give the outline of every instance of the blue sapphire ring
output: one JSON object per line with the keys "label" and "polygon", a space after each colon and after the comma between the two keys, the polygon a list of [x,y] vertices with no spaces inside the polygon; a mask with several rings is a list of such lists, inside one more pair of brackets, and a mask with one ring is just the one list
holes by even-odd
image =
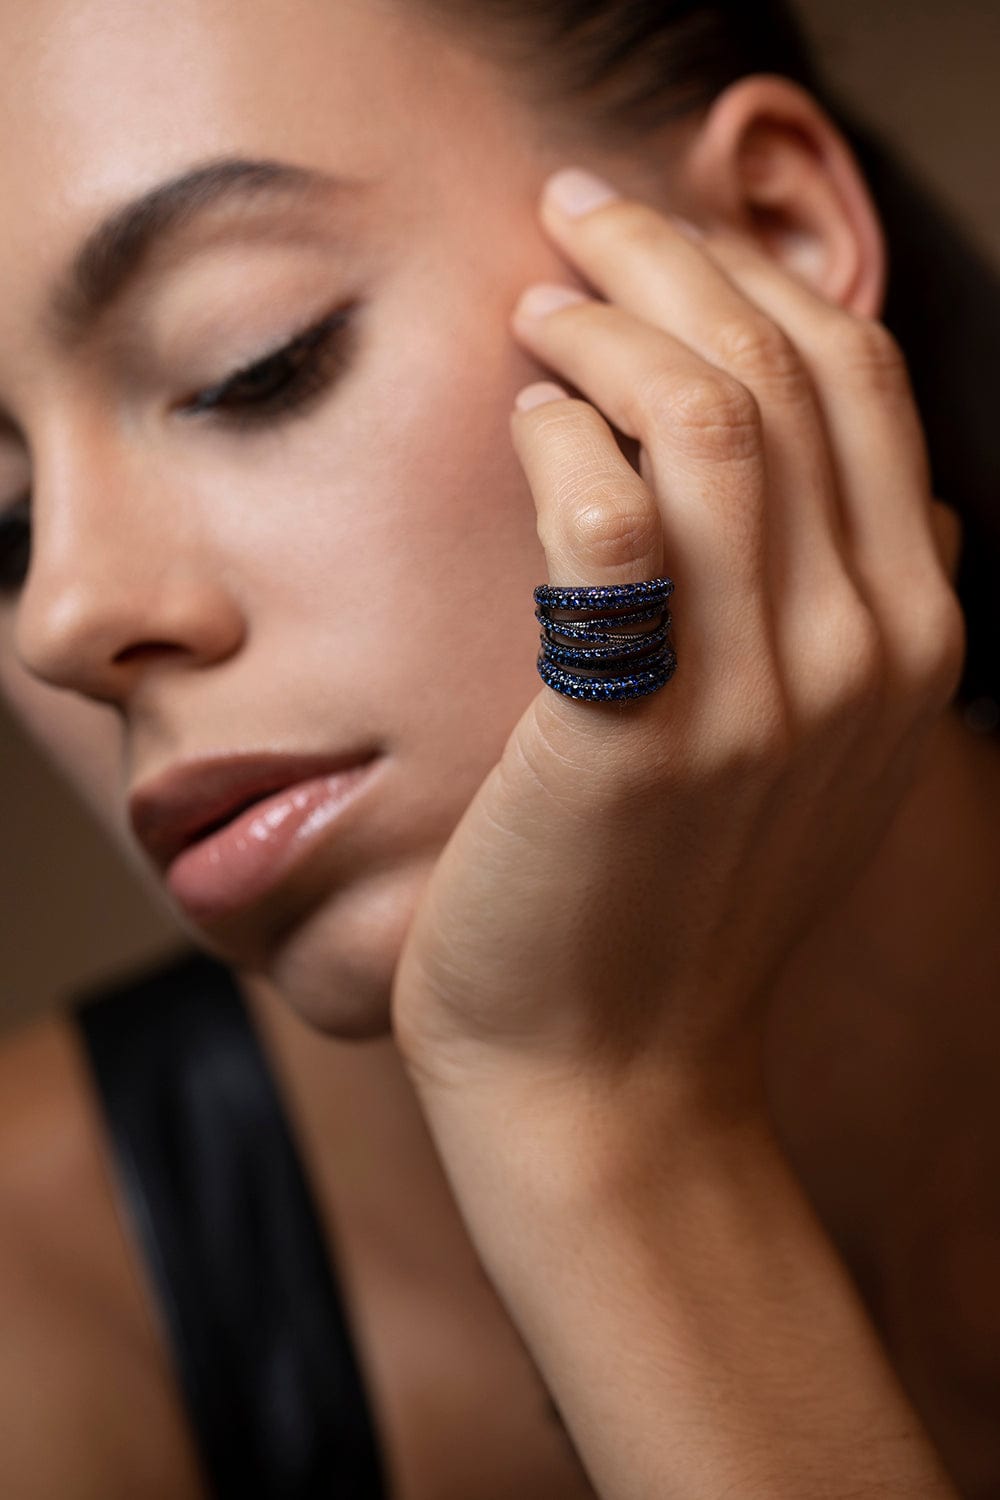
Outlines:
{"label": "blue sapphire ring", "polygon": [[669,639],[671,616],[665,606],[674,590],[673,580],[663,577],[629,584],[588,587],[539,586],[535,590],[536,618],[542,626],[538,671],[546,685],[565,696],[592,701],[612,701],[642,697],[659,690],[671,679],[676,668],[676,656]]}

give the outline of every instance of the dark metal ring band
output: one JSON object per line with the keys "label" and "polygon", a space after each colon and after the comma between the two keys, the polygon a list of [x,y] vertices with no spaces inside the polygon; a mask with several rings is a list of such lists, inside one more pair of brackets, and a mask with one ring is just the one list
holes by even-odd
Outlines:
{"label": "dark metal ring band", "polygon": [[581,677],[546,661],[544,655],[539,656],[537,664],[539,674],[546,685],[565,696],[590,701],[609,701],[638,698],[659,691],[673,676],[677,664],[676,653],[669,647],[662,660],[656,666],[608,680]]}
{"label": "dark metal ring band", "polygon": [[534,617],[542,625],[572,639],[591,640],[595,642],[611,641],[614,637],[608,627],[628,626],[643,623],[662,615],[664,611],[664,603],[656,603],[646,608],[619,615],[606,615],[591,619],[578,619],[570,621],[555,620],[547,610],[537,609]]}
{"label": "dark metal ring band", "polygon": [[[674,583],[667,576],[628,584],[587,587],[542,585],[535,588],[536,617],[543,627],[541,648],[536,667],[545,684],[566,697],[592,701],[611,701],[637,698],[656,692],[672,678],[678,662],[668,638],[672,616],[664,607],[674,590]],[[617,628],[659,618],[659,624],[646,633],[616,632]],[[598,617],[564,621],[553,618],[553,610],[582,612]],[[575,640],[587,643],[581,647],[566,643]]]}
{"label": "dark metal ring band", "polygon": [[582,647],[565,645],[553,641],[547,636],[543,638],[543,653],[548,661],[567,666],[590,664],[596,666],[607,663],[614,665],[642,658],[666,642],[672,624],[669,619],[655,630],[637,636],[621,637],[617,643]]}
{"label": "dark metal ring band", "polygon": [[665,577],[625,584],[587,587],[540,585],[534,589],[535,603],[545,609],[587,610],[594,612],[627,608],[634,605],[651,603],[655,600],[665,602],[673,592],[675,586],[671,578]]}
{"label": "dark metal ring band", "polygon": [[[612,645],[619,642],[626,643],[646,639],[655,632],[649,631],[644,632],[629,630],[624,631],[589,628],[599,622],[575,622],[571,625],[542,619],[543,638],[557,645],[565,644],[564,637],[570,641],[580,641],[592,646],[605,644]],[[667,610],[659,608],[649,613],[650,620],[659,616],[658,629],[669,628],[672,623],[672,614]],[[608,622],[601,620],[600,624],[605,628]]]}

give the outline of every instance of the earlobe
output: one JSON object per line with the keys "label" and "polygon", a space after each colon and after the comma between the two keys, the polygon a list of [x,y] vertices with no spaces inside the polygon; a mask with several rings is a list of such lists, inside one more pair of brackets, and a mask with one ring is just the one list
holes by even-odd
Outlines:
{"label": "earlobe", "polygon": [[886,247],[879,217],[860,167],[843,134],[811,94],[786,78],[761,74],[736,81],[713,102],[684,157],[680,185],[695,220],[752,234],[767,251],[821,295],[860,316],[879,317],[885,299]]}

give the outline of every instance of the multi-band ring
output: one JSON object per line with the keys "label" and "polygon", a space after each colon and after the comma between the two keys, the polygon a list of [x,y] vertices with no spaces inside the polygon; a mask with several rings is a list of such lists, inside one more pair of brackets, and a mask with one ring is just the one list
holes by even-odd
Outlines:
{"label": "multi-band ring", "polygon": [[[562,695],[594,702],[637,698],[660,690],[672,677],[678,663],[669,639],[672,618],[665,606],[674,590],[673,580],[663,577],[629,584],[586,587],[539,586],[535,590],[536,618],[542,626],[538,671],[544,682]],[[558,619],[555,615],[568,612],[585,618]],[[650,629],[637,631],[631,627],[653,623]]]}

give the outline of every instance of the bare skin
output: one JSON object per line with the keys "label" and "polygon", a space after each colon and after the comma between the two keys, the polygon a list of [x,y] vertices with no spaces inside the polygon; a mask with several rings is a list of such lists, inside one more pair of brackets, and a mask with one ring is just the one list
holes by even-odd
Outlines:
{"label": "bare skin", "polygon": [[[943,721],[926,778],[894,830],[893,852],[914,869],[961,870],[963,889],[916,879],[898,896],[929,949],[905,949],[925,979],[897,990],[875,980],[881,962],[898,967],[890,926],[863,921],[882,871],[874,867],[851,907],[853,949],[846,949],[844,916],[797,955],[775,1000],[769,1057],[774,1109],[796,1170],[858,1284],[911,1399],[965,1496],[990,1496],[1000,1481],[997,1336],[1000,1312],[993,1269],[1000,1244],[1000,1177],[985,1145],[1000,1138],[1000,1110],[992,1084],[1000,1059],[989,937],[1000,833],[982,821],[996,805],[1000,762],[995,745],[967,731],[956,711]],[[592,1494],[522,1343],[478,1265],[394,1048],[388,1040],[358,1046],[315,1038],[265,985],[244,986],[286,1099],[325,1225],[342,1267],[344,1289],[400,1500],[520,1493],[572,1500]],[[2,1225],[4,1327],[0,1404],[21,1442],[4,1446],[4,1486],[22,1496],[196,1498],[205,1493],[142,1266],[119,1214],[97,1113],[71,1027],[55,1020],[7,1041],[0,1056]],[[947,933],[955,950],[935,969]],[[66,1240],[69,1193],[75,1234]]]}
{"label": "bare skin", "polygon": [[[190,150],[264,142],[295,119],[297,155],[369,159],[374,170],[394,158],[420,118],[443,128],[413,142],[412,179],[424,157],[440,164],[434,222],[414,281],[396,281],[390,357],[354,400],[378,419],[355,446],[334,423],[318,442],[272,455],[273,469],[234,468],[230,449],[167,448],[159,470],[88,403],[90,365],[50,362],[32,326],[14,315],[42,295],[34,245],[67,249],[32,184],[59,172],[67,194],[94,179],[80,164],[115,161],[124,176],[74,206],[80,229],[105,205],[175,164],[176,100],[126,162],[115,111],[102,114],[86,47],[64,49],[65,78],[46,70],[36,16],[65,25],[58,0],[20,18],[13,37],[40,103],[4,168],[5,198],[21,205],[3,269],[10,287],[8,398],[42,450],[35,562],[24,596],[3,608],[0,680],[13,707],[138,862],[123,815],[123,787],[184,752],[236,745],[232,726],[261,743],[326,744],[330,703],[353,734],[391,702],[398,718],[377,726],[398,751],[397,779],[373,841],[348,851],[367,877],[346,886],[334,860],[330,899],[263,957],[232,935],[228,959],[261,970],[245,987],[267,1035],[338,1251],[403,1500],[483,1495],[483,1470],[495,1476],[496,1494],[588,1494],[514,1328],[480,1272],[390,1041],[319,1043],[283,1008],[290,1004],[335,1036],[384,1032],[392,958],[432,858],[536,685],[533,624],[513,602],[542,575],[532,512],[504,432],[510,396],[537,368],[505,343],[505,314],[526,280],[568,275],[533,226],[533,195],[551,154],[511,132],[510,104],[489,94],[484,76],[456,58],[446,98],[484,133],[450,157],[447,117],[430,110],[420,66],[396,80],[401,119],[359,136],[349,90],[353,66],[382,67],[378,30],[342,11],[343,119],[289,108],[307,93],[309,57],[328,55],[329,36],[297,50],[285,73],[261,66],[280,42],[261,7],[256,49],[233,37],[240,74],[229,89],[192,64],[227,50],[196,28],[211,8],[191,9],[191,55],[183,57]],[[958,712],[947,714],[892,833],[852,899],[794,955],[775,1001],[769,1062],[775,1115],[803,1183],[867,1295],[916,1408],[967,1494],[986,1496],[1000,1475],[995,1413],[953,1392],[989,1387],[988,1273],[1000,1211],[982,1142],[998,1137],[993,1091],[998,1047],[988,988],[999,955],[987,908],[996,890],[997,749],[964,729]],[[4,1488],[23,1496],[197,1495],[195,1463],[139,1266],[119,1223],[93,1106],[68,1031],[56,1023],[8,1045],[2,1062],[7,1108],[0,1187],[17,1235],[3,1247],[5,1308],[4,1401],[21,1444],[3,1446]],[[775,101],[766,86],[714,156],[688,141],[663,196],[693,217],[744,224],[757,194],[787,231],[769,245],[831,298],[870,316],[878,309],[884,269],[863,192],[795,148],[796,132],[758,131],[754,179],[740,177],[741,148]],[[406,686],[424,681],[455,632],[446,602],[427,613],[427,584],[444,532],[455,568],[491,581],[503,556],[511,620],[470,640],[434,716]],[[356,704],[345,692],[399,641],[395,610],[378,618],[335,684],[328,678],[346,637],[330,580],[348,580],[344,556],[392,573],[404,607],[423,610],[427,631],[406,641],[409,656]],[[470,742],[463,672],[498,638],[510,644]],[[314,271],[304,256],[269,270],[289,323],[305,310]],[[432,253],[466,269],[448,284],[448,348],[435,321],[413,316],[437,302]],[[270,518],[264,500],[293,471],[292,501],[321,493],[330,511],[303,504],[292,525]],[[963,1213],[964,1257],[957,1267],[932,1239],[936,1215]],[[230,326],[217,334],[234,359],[255,284],[249,271]],[[198,347],[177,352],[184,387],[220,374]],[[163,527],[161,506],[130,503],[157,479],[187,528]],[[4,448],[4,484],[14,496],[30,466],[24,443]],[[489,203],[496,220],[477,218],[484,160],[507,170]],[[449,377],[458,362],[478,377],[455,424]],[[180,327],[197,289],[178,282],[159,312]],[[138,567],[170,545],[176,595]],[[439,1334],[445,1303],[452,1319],[439,1370],[427,1370],[428,1324]],[[352,1155],[365,1117],[379,1146],[370,1173]],[[422,401],[401,411],[394,378],[401,356]],[[455,1412],[490,1423],[467,1449],[455,1441]],[[291,643],[307,690],[289,697],[281,670]],[[118,377],[106,351],[90,350],[112,406]],[[472,222],[484,257],[505,230],[502,264],[468,255]],[[67,1182],[76,1194],[74,1243],[64,1251]],[[405,227],[426,223],[417,198],[399,200]],[[141,1430],[121,1394],[146,1391]],[[400,451],[378,447],[391,411]],[[484,446],[501,456],[485,481],[478,464]],[[74,128],[52,136],[56,104]],[[926,1218],[914,1218],[915,1184],[925,1196]],[[36,1385],[22,1379],[28,1359],[40,1361]],[[471,528],[468,477],[480,478]],[[88,548],[89,572],[64,566]],[[332,25],[310,7],[302,26]]]}
{"label": "bare skin", "polygon": [[[457,1500],[472,1493],[498,1499],[511,1494],[581,1500],[592,1493],[524,1347],[475,1258],[429,1144],[414,1153],[414,1131],[423,1129],[401,1074],[386,1068],[387,1046],[374,1043],[380,1076],[372,1079],[349,1047],[316,1039],[275,1002],[256,1007],[291,1110],[322,1218],[341,1270],[341,1284],[370,1391],[393,1493],[403,1500]],[[5,1437],[0,1473],[5,1491],[25,1500],[135,1500],[198,1500],[207,1493],[145,1267],[117,1192],[100,1118],[74,1028],[56,1019],[7,1040],[0,1054],[0,1091],[4,1100],[0,1145],[0,1303],[5,1334],[0,1362],[0,1399]],[[358,1141],[372,1141],[370,1159],[358,1161]]]}
{"label": "bare skin", "polygon": [[0,1166],[3,1355],[0,1359],[0,1402],[4,1430],[2,1482],[6,1492],[34,1500],[62,1495],[77,1500],[134,1496],[199,1498],[203,1491],[190,1431],[177,1399],[141,1264],[118,1213],[109,1160],[76,1037],[64,1023],[54,1019],[7,1040],[0,1056],[4,1106]]}
{"label": "bare skin", "polygon": [[[965,1494],[988,1496],[1000,1477],[996,1405],[998,1305],[993,1271],[1000,1232],[1000,1201],[982,1143],[1000,1137],[992,1078],[999,1059],[988,966],[974,962],[986,934],[969,929],[948,981],[931,975],[924,993],[861,988],[817,950],[803,954],[776,1008],[772,1059],[776,1110],[797,1169],[863,1291],[914,1402]],[[483,1494],[483,1473],[496,1475],[495,1494],[584,1495],[591,1493],[551,1416],[535,1371],[473,1257],[391,1045],[317,1042],[274,996],[257,989],[250,998],[298,1129],[319,1204],[343,1268],[359,1346],[375,1390],[401,1497]],[[17,1232],[2,1245],[5,1329],[2,1406],[21,1445],[4,1444],[5,1485],[18,1495],[196,1497],[204,1491],[139,1261],[118,1216],[100,1129],[70,1028],[53,1022],[6,1043],[0,1062],[4,1103],[1,1222]],[[975,836],[997,768],[995,747],[969,737],[955,718],[948,734],[951,799],[918,835],[916,813],[901,837],[937,860],[979,849],[981,889],[988,892],[998,839]],[[464,1422],[477,1431],[475,1446],[455,1442]],[[986,1398],[978,1408],[957,1394],[972,1387]],[[72,1193],[73,1240],[66,1241],[67,1193]],[[966,997],[942,1013],[941,992]],[[524,1460],[525,1472],[508,1473],[512,1453]],[[441,1365],[428,1369],[427,1349],[440,1350]],[[140,1433],[132,1416],[139,1400],[145,1415]],[[894,1084],[888,1109],[884,1078],[890,1069]],[[483,1412],[501,1422],[484,1432]],[[358,1159],[366,1141],[376,1160]]]}
{"label": "bare skin", "polygon": [[992,1270],[1000,1245],[1000,1197],[996,1150],[1000,1120],[995,1084],[1000,1058],[1000,1026],[997,1021],[995,893],[1000,886],[1000,752],[995,741],[970,732],[956,713],[944,716],[928,754],[926,772],[895,823],[887,848],[845,905],[793,958],[775,997],[769,1041],[769,1079],[773,1109],[791,1159],[854,1277],[918,1412],[965,1495],[991,1495],[1000,1481],[997,1392],[1000,1303]]}

